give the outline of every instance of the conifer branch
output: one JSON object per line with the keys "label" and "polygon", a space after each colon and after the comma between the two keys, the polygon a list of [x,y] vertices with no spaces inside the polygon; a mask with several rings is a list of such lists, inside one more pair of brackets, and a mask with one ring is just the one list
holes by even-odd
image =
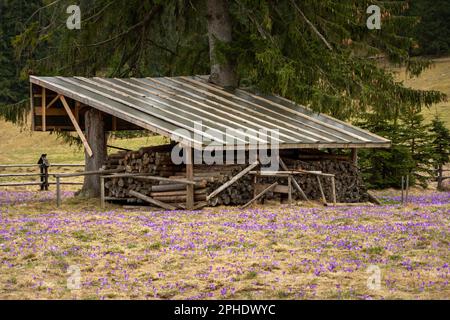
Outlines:
{"label": "conifer branch", "polygon": [[319,37],[331,51],[333,50],[332,46],[330,44],[326,39],[318,30],[314,25],[305,15],[302,11],[293,0],[291,0],[291,2],[294,7],[300,14],[306,22]]}

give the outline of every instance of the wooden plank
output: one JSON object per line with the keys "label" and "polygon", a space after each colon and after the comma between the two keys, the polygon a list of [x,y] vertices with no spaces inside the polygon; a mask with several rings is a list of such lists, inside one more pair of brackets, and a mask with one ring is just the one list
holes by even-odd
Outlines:
{"label": "wooden plank", "polygon": [[290,205],[292,202],[292,177],[291,174],[288,178],[288,201]]}
{"label": "wooden plank", "polygon": [[42,108],[42,131],[46,131],[46,88],[44,87],[42,87],[41,108]]}
{"label": "wooden plank", "polygon": [[[332,124],[321,119],[328,119],[320,115],[309,115],[305,112],[300,112],[299,109],[307,110],[306,108],[296,105],[291,101],[280,97],[272,97],[283,99],[289,102],[290,107],[284,105],[280,103],[259,95],[256,95],[240,89],[236,89],[234,93],[229,93],[223,90],[223,88],[208,82],[196,80],[191,77],[179,77],[186,81],[197,84],[206,88],[210,91],[214,91],[225,96],[242,101],[243,102],[250,103],[249,98],[263,102],[261,103],[253,103],[256,107],[269,109],[276,113],[276,117],[280,117],[280,115],[290,116],[290,119],[300,120],[292,116],[294,114],[299,116],[305,120],[300,122],[302,126],[307,126],[314,130],[320,131],[326,134],[341,137],[336,134],[341,134],[352,137],[364,142],[368,142],[372,141],[361,136],[361,134],[368,134],[367,132],[343,122],[333,121],[336,119],[331,118]],[[385,141],[390,144],[390,141],[372,134],[374,136]],[[238,92],[248,98],[245,99],[237,95]],[[314,124],[314,126],[304,122],[307,121]],[[261,104],[263,103],[267,104],[267,106]],[[173,81],[176,79],[169,78]],[[327,129],[331,129],[334,133]],[[339,138],[344,140],[345,138]],[[323,128],[316,127],[318,126]]]}
{"label": "wooden plank", "polygon": [[[297,131],[296,134],[303,137],[300,141],[305,139],[318,141],[317,139],[330,142],[335,141],[336,138],[344,142],[351,142],[342,137],[319,128],[314,127],[304,121],[302,122],[290,115],[286,115],[280,112],[275,111],[272,107],[265,106],[260,104],[256,104],[248,99],[244,99],[234,94],[227,92],[222,88],[193,79],[189,77],[178,77],[186,81],[181,81],[177,79],[165,77],[165,80],[188,88],[196,92],[200,92],[214,99],[222,101],[222,107],[227,107],[227,104],[232,106],[233,110],[243,109],[246,117],[248,117],[250,113],[255,114],[257,119],[262,120],[265,118],[272,122],[270,123],[279,122],[278,126],[290,132],[293,132],[285,127],[292,127],[293,131]],[[334,140],[323,136],[323,134],[334,137]],[[300,134],[302,132],[310,136],[310,137]],[[309,128],[311,130],[306,130],[301,127]],[[284,118],[285,120],[281,122],[280,118]],[[216,94],[210,92],[215,90]],[[237,99],[240,103],[233,101]],[[150,79],[154,81],[158,80]]]}
{"label": "wooden plank", "polygon": [[56,193],[57,203],[57,207],[60,207],[61,203],[61,194],[60,181],[60,177],[58,177],[60,176],[56,177]]}
{"label": "wooden plank", "polygon": [[35,164],[10,164],[6,165],[0,165],[0,168],[23,168],[34,167],[38,167],[41,165]]}
{"label": "wooden plank", "polygon": [[17,186],[29,186],[40,185],[43,183],[39,182],[18,182],[16,183],[0,183],[0,187],[7,187],[12,186],[10,187]]}
{"label": "wooden plank", "polygon": [[[186,163],[186,180],[189,181],[193,182],[194,174],[193,153],[193,149],[190,147],[186,147],[184,148]],[[186,207],[188,210],[192,210],[194,206],[194,185],[190,184],[188,184],[186,188],[187,195],[186,198]]]}
{"label": "wooden plank", "polygon": [[[255,105],[258,109],[246,107],[245,105],[236,103],[230,100],[217,95],[212,94],[197,87],[192,86],[185,82],[172,78],[167,78],[166,76],[165,80],[190,88],[195,91],[208,95],[217,100],[225,102],[221,104],[221,109],[229,109],[230,114],[232,112],[241,113],[240,117],[250,123],[257,124],[265,129],[269,128],[278,129],[280,138],[282,136],[292,141],[301,141],[308,140],[312,142],[319,142],[317,134],[307,131],[298,126],[278,120],[279,114],[275,113],[276,116],[272,115],[265,115],[262,111],[260,105]],[[330,142],[336,142],[334,140],[319,136],[323,140]],[[242,101],[246,104],[252,104],[250,101],[244,100]],[[310,135],[309,136],[299,133],[303,132]],[[227,106],[227,104],[232,104],[234,107]],[[224,95],[224,90],[219,91]],[[350,142],[344,139],[340,139],[346,142]],[[159,81],[154,79],[149,79],[153,81]],[[315,134],[315,138],[310,136]],[[307,125],[302,123],[303,127]],[[166,83],[162,84],[166,86]],[[292,121],[292,118],[288,119]],[[274,124],[278,122],[280,124]],[[293,127],[291,129],[287,127]]]}
{"label": "wooden plank", "polygon": [[242,177],[248,173],[253,169],[259,165],[259,161],[256,161],[240,172],[227,182],[214,191],[209,195],[208,194],[207,200],[209,200],[232,185]]}
{"label": "wooden plank", "polygon": [[88,143],[86,138],[83,133],[74,116],[64,96],[60,96],[60,100],[61,100],[65,109],[77,132],[77,133],[82,141],[85,148],[89,156],[90,157],[94,156],[91,148]]}
{"label": "wooden plank", "polygon": [[167,182],[174,183],[180,183],[188,185],[195,185],[198,184],[194,181],[190,181],[183,179],[176,179],[160,177],[152,176],[142,176],[142,174],[141,174],[137,176],[129,176],[139,180],[151,180]]}
{"label": "wooden plank", "polygon": [[65,110],[66,109],[56,108],[48,109],[45,111],[44,111],[42,107],[36,107],[35,110],[35,115],[39,116],[43,116],[45,112],[45,115],[48,116],[66,116],[67,114]]}
{"label": "wooden plank", "polygon": [[30,83],[29,91],[30,93],[30,103],[31,119],[31,130],[34,131],[36,130],[35,125],[35,117],[34,96],[35,98],[33,91],[33,83]]}
{"label": "wooden plank", "polygon": [[172,139],[173,141],[187,143],[197,149],[201,148],[201,141],[196,141],[190,136],[179,133],[174,136],[172,133],[178,128],[174,125],[166,122],[146,112],[132,108],[124,111],[120,104],[112,100],[106,102],[101,95],[93,94],[88,90],[64,81],[64,79],[58,77],[51,81],[34,76],[30,76],[30,82],[37,85],[46,87],[46,88],[62,94],[75,100],[83,101],[87,105],[109,114],[116,116],[121,119],[143,128]]}
{"label": "wooden plank", "polygon": [[[289,192],[288,186],[284,185],[277,185],[272,191],[275,193],[288,194]],[[256,184],[256,186],[254,189],[254,193],[253,197],[254,197],[259,193],[271,185],[269,184]]]}
{"label": "wooden plank", "polygon": [[103,176],[100,176],[100,196],[101,208],[104,209],[105,207],[105,180]]}
{"label": "wooden plank", "polygon": [[[103,86],[89,79],[81,77],[71,78],[72,79],[65,78],[64,81],[81,87],[94,93],[98,94],[127,106],[141,111],[146,113],[150,113],[160,119],[178,126],[189,131],[192,131],[200,136],[204,136],[214,141],[225,144],[227,142],[217,137],[201,130],[196,127],[193,119],[182,115],[180,115],[181,111],[176,112],[168,110],[169,105],[162,107],[157,104],[148,101],[144,99],[131,96],[122,92],[115,90],[110,87]],[[94,89],[93,85],[98,86]],[[215,130],[214,128],[210,128],[211,130]],[[91,85],[86,85],[86,83]]]}
{"label": "wooden plank", "polygon": [[369,200],[373,203],[377,204],[378,205],[382,205],[382,204],[374,195],[369,192],[367,192],[368,196],[369,196]]}
{"label": "wooden plank", "polygon": [[296,170],[286,171],[252,171],[248,174],[263,176],[279,176],[286,177],[290,175],[309,174],[319,176],[327,177],[331,177],[335,176],[333,174],[329,174],[323,173],[320,171],[309,171],[297,169]]}
{"label": "wooden plank", "polygon": [[331,181],[332,195],[332,199],[334,204],[338,203],[337,202],[336,197],[336,190],[335,181],[335,177],[333,177],[335,176],[331,177]]}
{"label": "wooden plank", "polygon": [[[231,126],[227,125],[227,122],[235,124],[242,128],[251,130],[256,133],[252,138],[259,141],[264,142],[268,141],[259,138],[258,135],[264,135],[268,137],[270,136],[262,132],[255,126],[257,129],[248,128],[248,124],[242,122],[242,117],[238,117],[241,122],[238,123],[229,119],[234,117],[230,113],[217,108],[213,108],[196,100],[184,97],[180,98],[188,101],[188,103],[181,101],[179,96],[172,93],[166,94],[167,91],[153,86],[149,83],[143,83],[141,79],[132,79],[138,82],[142,85],[137,85],[132,82],[127,81],[123,79],[114,79],[114,80],[136,88],[149,93],[153,95],[155,98],[147,96],[147,98],[157,102],[162,103],[169,107],[176,108],[195,117],[200,117],[208,123],[215,122],[213,124],[238,133],[234,138],[243,142],[246,140],[241,139],[242,132]],[[117,86],[118,88],[139,94],[139,92],[132,90],[111,81],[113,79],[108,79],[94,78],[100,81],[106,82],[110,85]],[[172,102],[172,104],[165,104],[164,99]],[[149,86],[160,92],[148,89]],[[164,100],[155,100],[156,97]],[[218,113],[223,113],[223,115],[218,115]],[[211,111],[205,110],[207,109],[211,109]],[[197,112],[193,112],[194,109]]]}
{"label": "wooden plank", "polygon": [[356,166],[358,165],[358,153],[357,149],[353,148],[352,150],[351,148],[351,159],[352,163]]}
{"label": "wooden plank", "polygon": [[337,203],[335,204],[331,203],[327,203],[323,204],[326,206],[335,207],[348,207],[365,206],[374,206],[374,204],[369,202],[364,202],[362,203]]}
{"label": "wooden plank", "polygon": [[46,107],[46,109],[49,109],[59,98],[60,100],[61,94],[60,96],[59,94],[55,96]]}
{"label": "wooden plank", "polygon": [[0,174],[0,177],[24,177],[39,176],[43,176],[43,174],[39,173],[15,173],[11,174]]}
{"label": "wooden plank", "polygon": [[177,208],[176,207],[158,200],[154,199],[143,194],[135,191],[130,189],[129,194],[137,198],[167,210],[174,210]]}
{"label": "wooden plank", "polygon": [[[125,170],[123,169],[108,169],[108,170],[88,171],[81,172],[77,173],[57,173],[51,174],[55,177],[59,176],[60,177],[74,177],[81,176],[96,175],[100,175],[109,174],[117,172],[122,172]],[[108,177],[116,177],[114,176],[105,176]]]}
{"label": "wooden plank", "polygon": [[[292,180],[292,182],[294,186],[299,192],[303,198],[304,200],[309,201],[309,200],[304,192],[298,183],[295,179],[295,175]],[[282,159],[278,156],[279,163],[282,169],[286,171],[289,171],[289,169]]]}
{"label": "wooden plank", "polygon": [[319,176],[317,176],[317,179],[318,183],[322,198],[323,202],[323,203],[327,203],[327,202],[324,192],[321,181]]}
{"label": "wooden plank", "polygon": [[240,208],[244,209],[250,205],[255,201],[262,197],[262,196],[273,188],[277,186],[278,184],[279,183],[275,182],[260,193],[243,206]]}

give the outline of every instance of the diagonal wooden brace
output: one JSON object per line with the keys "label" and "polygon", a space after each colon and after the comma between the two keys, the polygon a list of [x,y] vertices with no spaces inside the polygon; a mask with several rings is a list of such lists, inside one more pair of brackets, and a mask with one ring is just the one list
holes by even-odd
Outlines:
{"label": "diagonal wooden brace", "polygon": [[88,143],[88,142],[81,129],[77,122],[75,117],[72,112],[64,96],[60,95],[60,99],[69,117],[77,132],[77,133],[82,141],[87,153],[88,153],[89,157],[93,157],[93,153],[91,148]]}

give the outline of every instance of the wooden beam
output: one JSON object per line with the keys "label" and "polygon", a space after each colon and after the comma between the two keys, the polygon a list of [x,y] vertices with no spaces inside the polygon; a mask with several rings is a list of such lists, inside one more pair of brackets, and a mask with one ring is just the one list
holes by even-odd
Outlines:
{"label": "wooden beam", "polygon": [[61,94],[60,96],[58,93],[58,95],[51,100],[51,102],[45,107],[48,109],[59,99],[60,99]]}
{"label": "wooden beam", "polygon": [[369,196],[369,200],[373,203],[377,204],[378,205],[382,205],[382,204],[379,199],[377,199],[374,195],[369,192],[367,192],[368,196]]}
{"label": "wooden beam", "polygon": [[291,175],[288,178],[288,201],[290,205],[292,202],[292,179],[293,179]]}
{"label": "wooden beam", "polygon": [[327,202],[324,192],[321,181],[319,176],[317,176],[317,179],[318,183],[322,198],[324,204],[328,203]]}
{"label": "wooden beam", "polygon": [[[68,115],[77,132],[77,133],[82,141],[87,153],[88,153],[89,157],[93,157],[93,153],[91,148],[88,143],[86,138],[83,133],[74,116],[64,96],[60,95],[60,99]],[[45,110],[45,108],[42,109]]]}
{"label": "wooden beam", "polygon": [[41,106],[42,110],[42,131],[46,131],[46,88],[42,86]]}
{"label": "wooden beam", "polygon": [[155,205],[164,209],[171,210],[176,210],[176,207],[158,200],[154,199],[143,194],[130,189],[129,194],[137,198],[147,202],[151,204]]}
{"label": "wooden beam", "polygon": [[60,182],[60,178],[58,175],[56,178],[56,193],[57,203],[57,207],[60,207],[61,203],[61,193]]}
{"label": "wooden beam", "polygon": [[324,204],[325,206],[344,207],[348,207],[365,206],[374,206],[374,204],[370,202],[364,202],[362,203],[338,203],[334,204],[330,203],[326,203]]}
{"label": "wooden beam", "polygon": [[240,172],[227,182],[218,188],[209,195],[207,196],[207,200],[209,200],[217,195],[229,187],[237,181],[242,177],[248,173],[257,166],[259,165],[259,161],[256,161]]}
{"label": "wooden beam", "polygon": [[240,208],[244,209],[254,202],[260,198],[266,193],[277,186],[279,184],[276,182],[274,183],[265,189],[260,193],[243,206]]}
{"label": "wooden beam", "polygon": [[356,148],[352,148],[354,149],[351,149],[351,159],[352,163],[356,166],[358,165],[358,150]]}
{"label": "wooden beam", "polygon": [[[284,185],[277,185],[272,191],[275,193],[288,194],[289,192],[288,186]],[[254,197],[263,190],[269,186],[271,185],[269,184],[256,184],[256,186],[254,189],[254,193],[253,197]]]}
{"label": "wooden beam", "polygon": [[31,116],[32,114],[31,121],[31,130],[34,131],[35,131],[35,124],[34,101],[33,84],[34,83],[30,83],[30,100]]}
{"label": "wooden beam", "polygon": [[335,176],[331,177],[331,182],[332,192],[332,196],[333,204],[336,204],[337,203],[336,194],[335,177],[333,177]]}
{"label": "wooden beam", "polygon": [[117,117],[113,116],[112,117],[112,131],[117,131]]}
{"label": "wooden beam", "polygon": [[105,181],[103,176],[100,176],[100,196],[101,208],[104,209],[105,207]]}
{"label": "wooden beam", "polygon": [[[185,154],[186,168],[186,180],[189,181],[193,182],[194,176],[193,152],[193,149],[190,147],[185,147],[184,150]],[[193,210],[194,206],[194,185],[190,184],[189,183],[186,187],[186,209],[189,210]]]}

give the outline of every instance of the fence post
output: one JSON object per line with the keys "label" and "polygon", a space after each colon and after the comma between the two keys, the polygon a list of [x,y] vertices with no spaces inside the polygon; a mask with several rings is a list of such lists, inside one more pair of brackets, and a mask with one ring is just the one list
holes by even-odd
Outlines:
{"label": "fence post", "polygon": [[105,207],[105,179],[103,175],[100,175],[100,185],[101,193],[100,191],[101,204],[101,208],[104,209]]}
{"label": "fence post", "polygon": [[57,203],[57,207],[60,207],[61,203],[61,197],[60,190],[61,192],[60,185],[60,176],[58,175],[54,176],[56,177],[56,193]]}
{"label": "fence post", "polygon": [[402,176],[401,179],[401,202],[403,206],[404,204],[404,176]]}
{"label": "fence post", "polygon": [[406,204],[408,204],[409,188],[409,177],[410,179],[409,173],[406,177],[406,197],[405,195]]}
{"label": "fence post", "polygon": [[37,163],[38,165],[39,163],[40,171],[40,180],[41,184],[40,187],[40,191],[48,191],[49,182],[48,175],[48,168],[50,164],[47,158],[46,159],[47,154],[42,154]]}

